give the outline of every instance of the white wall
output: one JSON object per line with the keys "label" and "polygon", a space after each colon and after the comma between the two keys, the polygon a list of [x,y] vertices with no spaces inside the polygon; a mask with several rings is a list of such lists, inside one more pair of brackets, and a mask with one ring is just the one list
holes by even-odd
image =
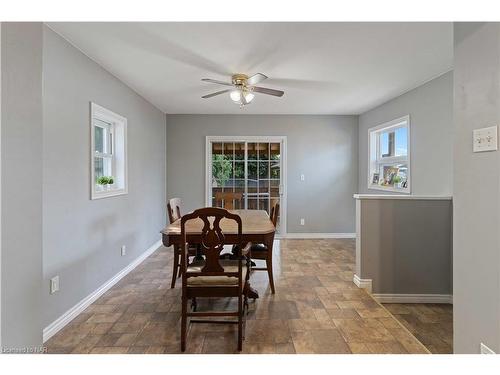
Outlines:
{"label": "white wall", "polygon": [[[166,223],[166,190],[165,157],[166,127],[164,114],[48,28],[43,28],[43,142],[43,322],[45,327],[117,273],[154,243],[162,238],[159,233]],[[89,117],[91,101],[128,118],[128,194],[97,200],[90,200],[90,132]],[[56,275],[60,276],[60,292],[49,295],[49,279]],[[120,257],[120,247],[125,244],[128,252],[124,257]]]}
{"label": "white wall", "polygon": [[382,194],[386,192],[378,190],[368,189],[368,129],[373,127],[409,114],[410,115],[411,139],[410,151],[411,155],[411,193],[415,195],[452,195],[453,147],[453,72],[448,72],[386,103],[359,116],[359,180],[358,189],[359,193]]}
{"label": "white wall", "polygon": [[[167,115],[167,169],[169,178],[167,182],[168,197],[182,197],[188,210],[203,207],[205,203],[205,137],[221,135],[250,135],[257,136],[266,135],[287,136],[287,147],[288,204],[287,217],[288,233],[355,233],[355,203],[352,197],[357,188],[357,168],[358,162],[357,139],[357,116],[266,115]],[[305,226],[300,226],[300,218],[305,218]],[[305,174],[305,181],[300,181],[300,174]]]}
{"label": "white wall", "polygon": [[454,347],[455,353],[478,353],[481,341],[496,352],[500,354],[500,157],[500,152],[472,153],[473,129],[500,124],[500,23],[456,23],[454,27],[455,51],[454,71],[455,93],[454,113],[455,125],[454,158]]}

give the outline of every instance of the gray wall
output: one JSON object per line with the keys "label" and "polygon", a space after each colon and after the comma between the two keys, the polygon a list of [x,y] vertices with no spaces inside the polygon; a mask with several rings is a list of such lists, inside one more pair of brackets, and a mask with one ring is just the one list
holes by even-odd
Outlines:
{"label": "gray wall", "polygon": [[378,190],[368,189],[367,185],[368,173],[368,129],[389,121],[410,114],[411,152],[411,193],[417,195],[452,195],[453,147],[453,75],[451,71],[429,82],[359,116],[359,182],[358,189],[359,193],[383,194],[385,192]]}
{"label": "gray wall", "polygon": [[357,212],[356,274],[363,279],[372,279],[373,293],[388,294],[452,294],[452,200],[380,199],[357,199]]}
{"label": "gray wall", "polygon": [[42,269],[42,23],[2,23],[1,84],[2,97],[1,108],[1,170],[2,176],[1,203],[2,213],[1,223],[2,273],[1,289],[2,326],[2,347],[19,347],[34,346],[42,344],[41,291]]}
{"label": "gray wall", "polygon": [[[266,135],[287,136],[288,173],[288,207],[287,218],[288,232],[351,233],[355,232],[355,205],[352,196],[357,188],[358,139],[357,116],[255,115],[167,115],[167,169],[168,173],[167,190],[169,198],[177,196],[183,199],[188,211],[205,205],[205,136],[230,135]],[[305,226],[300,226],[300,218],[305,218]],[[300,174],[305,174],[305,181],[300,181]]]}
{"label": "gray wall", "polygon": [[[117,273],[160,238],[159,232],[166,222],[165,204],[166,200],[165,147],[166,138],[165,115],[49,29],[44,26],[43,71],[44,78],[43,95],[43,143],[43,326],[46,326]],[[89,104],[90,100],[128,118],[128,194],[120,196],[90,201],[90,149]],[[49,278],[60,275],[60,292],[49,296]],[[36,168],[28,182],[14,183],[18,186],[33,186],[31,178],[38,176],[42,168],[39,158],[32,168]],[[16,223],[23,232],[22,238],[32,238],[26,235],[26,224]],[[127,255],[121,258],[120,249],[122,245],[127,245]],[[24,241],[22,249],[31,248]],[[36,186],[36,191],[40,193],[40,186]]]}
{"label": "gray wall", "polygon": [[472,139],[473,129],[500,124],[500,23],[479,24],[471,23],[457,23],[454,28],[455,48],[454,74],[455,92],[454,114],[455,122],[454,169],[454,349],[455,353],[479,353],[480,341],[500,354],[500,209],[500,152],[472,153]]}

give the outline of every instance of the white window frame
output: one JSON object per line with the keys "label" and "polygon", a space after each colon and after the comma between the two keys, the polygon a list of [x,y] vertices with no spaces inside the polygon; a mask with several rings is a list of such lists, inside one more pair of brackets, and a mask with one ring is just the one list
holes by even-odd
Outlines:
{"label": "white window frame", "polygon": [[[93,124],[93,130],[95,134],[95,127],[101,127],[104,131],[105,142],[107,143],[107,148],[111,148],[111,150],[105,150],[110,152],[100,152],[94,151],[94,157],[99,157],[103,159],[110,159],[111,163],[111,168],[112,172],[116,171],[116,166],[115,159],[113,153],[115,149],[115,127],[113,123],[103,122],[107,125],[101,125]],[[96,117],[91,118],[94,120]],[[95,137],[93,139],[95,142]],[[100,118],[98,119],[103,121]],[[111,140],[108,138],[111,137]]]}
{"label": "white window frame", "polygon": [[[90,136],[91,140],[90,157],[90,176],[91,198],[92,200],[116,196],[123,195],[128,193],[127,143],[127,119],[95,103],[90,102]],[[95,180],[95,156],[106,158],[111,158],[112,172],[115,182],[109,190],[101,191],[97,190]],[[110,125],[108,132],[111,136],[111,153],[95,153],[95,129],[94,118]],[[120,138],[123,138],[117,142],[118,133],[122,134]],[[117,163],[117,158],[120,158],[120,163]],[[118,142],[121,146],[117,147]]]}
{"label": "white window frame", "polygon": [[211,144],[214,142],[231,142],[252,143],[257,142],[268,143],[281,143],[280,157],[281,167],[280,171],[281,177],[280,222],[280,232],[277,238],[284,238],[287,234],[287,149],[287,136],[206,136],[205,163],[205,206],[211,206],[212,186],[212,149]]}
{"label": "white window frame", "polygon": [[[410,146],[411,144],[410,115],[404,116],[379,125],[368,129],[368,168],[367,185],[368,189],[393,192],[407,194],[411,194],[411,157]],[[407,176],[407,188],[397,188],[389,186],[382,186],[372,183],[372,175],[374,170],[379,170],[380,164],[393,164],[396,163],[405,163],[408,169]],[[400,128],[401,127],[407,127],[407,156],[395,156],[380,158],[380,134],[387,131],[387,130]]]}

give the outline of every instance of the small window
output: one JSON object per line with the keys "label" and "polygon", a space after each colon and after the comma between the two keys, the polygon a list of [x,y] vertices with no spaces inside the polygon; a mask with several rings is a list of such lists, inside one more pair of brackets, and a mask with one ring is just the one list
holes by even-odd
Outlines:
{"label": "small window", "polygon": [[92,102],[91,105],[91,199],[96,199],[124,194],[127,194],[126,157],[126,143],[127,119]]}
{"label": "small window", "polygon": [[374,189],[410,193],[410,156],[409,152],[410,138],[410,126],[409,115],[369,129],[369,164],[368,189]]}

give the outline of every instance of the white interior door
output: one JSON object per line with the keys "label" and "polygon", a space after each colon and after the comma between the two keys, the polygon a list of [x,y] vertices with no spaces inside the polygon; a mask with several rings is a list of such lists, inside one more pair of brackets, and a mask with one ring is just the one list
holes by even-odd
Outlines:
{"label": "white interior door", "polygon": [[239,209],[256,209],[265,210],[269,213],[271,208],[276,202],[280,202],[280,211],[277,228],[280,234],[284,234],[286,230],[286,137],[215,137],[207,137],[206,148],[206,169],[207,173],[206,192],[206,205],[210,206]]}

